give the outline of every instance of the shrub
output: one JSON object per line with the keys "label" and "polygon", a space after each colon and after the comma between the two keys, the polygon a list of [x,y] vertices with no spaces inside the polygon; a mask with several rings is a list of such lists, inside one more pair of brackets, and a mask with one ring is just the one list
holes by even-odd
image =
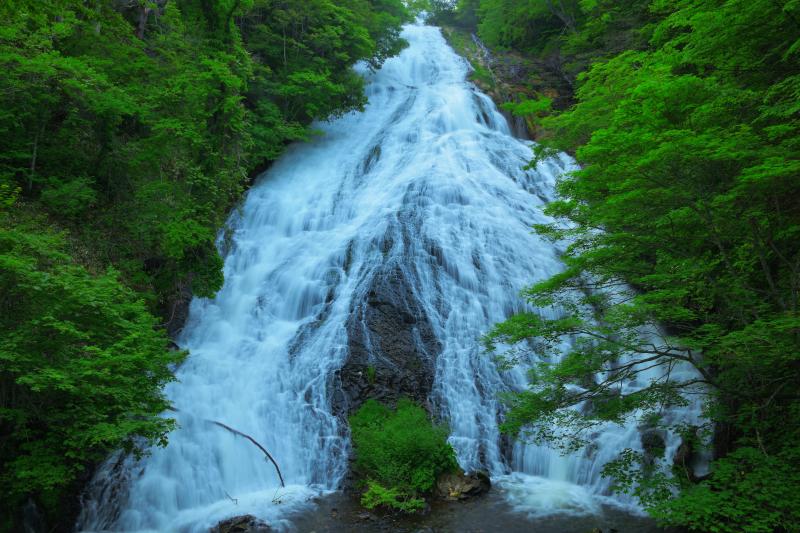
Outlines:
{"label": "shrub", "polygon": [[423,509],[425,505],[425,500],[419,497],[415,497],[411,495],[406,491],[394,487],[388,489],[376,482],[372,481],[367,481],[367,489],[363,495],[361,501],[362,505],[370,509],[380,506],[397,509],[404,512],[413,512]]}
{"label": "shrub", "polygon": [[438,475],[458,468],[454,450],[447,441],[448,430],[445,426],[432,423],[423,409],[409,400],[400,400],[395,411],[371,399],[349,418],[355,452],[355,471],[365,481],[367,489],[360,502],[369,509],[382,506],[411,513],[424,507],[424,495],[432,491]]}
{"label": "shrub", "polygon": [[66,217],[75,217],[83,213],[96,202],[97,195],[91,185],[91,181],[85,177],[79,177],[68,181],[53,180],[46,189],[42,191],[40,199],[45,206],[53,212]]}

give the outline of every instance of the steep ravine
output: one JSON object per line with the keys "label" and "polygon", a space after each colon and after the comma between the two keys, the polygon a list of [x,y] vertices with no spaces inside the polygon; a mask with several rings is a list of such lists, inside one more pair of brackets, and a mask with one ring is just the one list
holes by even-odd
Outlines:
{"label": "steep ravine", "polygon": [[[86,492],[79,531],[205,531],[229,517],[251,515],[277,529],[308,531],[440,530],[493,531],[498,524],[508,531],[586,531],[596,528],[646,532],[652,525],[631,515],[631,503],[611,497],[598,469],[622,447],[642,448],[637,427],[608,427],[597,435],[593,452],[567,457],[539,446],[505,445],[499,431],[499,392],[526,386],[524,368],[501,373],[483,351],[479,338],[492,324],[521,309],[520,288],[560,271],[559,249],[530,232],[531,224],[549,222],[541,209],[552,197],[556,176],[573,165],[566,155],[547,162],[535,171],[522,169],[530,157],[530,144],[515,137],[490,98],[466,81],[468,65],[447,46],[438,28],[414,24],[403,31],[411,46],[374,73],[366,72],[370,102],[367,109],[318,126],[325,135],[293,148],[260,178],[229,222],[231,236],[225,262],[225,285],[214,300],[195,299],[178,344],[192,353],[167,391],[182,427],[170,436],[170,445],[140,460],[116,456],[100,469]],[[345,416],[369,397],[392,403],[402,396],[411,396],[448,424],[461,468],[489,471],[496,486],[489,497],[465,504],[437,505],[425,516],[401,520],[361,513],[350,496],[329,492],[347,485],[349,445]],[[284,489],[258,449],[205,421],[220,420],[253,436],[277,457],[288,485]]]}

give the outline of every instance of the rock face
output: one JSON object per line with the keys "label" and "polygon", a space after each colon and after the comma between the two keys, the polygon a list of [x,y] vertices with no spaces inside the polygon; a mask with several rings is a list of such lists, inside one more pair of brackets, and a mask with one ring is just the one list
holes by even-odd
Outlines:
{"label": "rock face", "polygon": [[209,531],[211,533],[267,533],[273,530],[267,524],[251,515],[238,516],[222,521]]}
{"label": "rock face", "polygon": [[471,474],[467,474],[460,472],[447,473],[440,476],[437,481],[435,490],[437,497],[449,501],[455,501],[469,499],[484,494],[490,490],[491,486],[491,482],[488,474],[479,471]]}
{"label": "rock face", "polygon": [[342,415],[350,414],[368,399],[374,399],[393,406],[401,397],[408,397],[425,406],[432,388],[434,372],[433,363],[441,348],[434,334],[432,327],[416,297],[409,276],[399,264],[388,266],[374,277],[363,301],[355,303],[352,315],[347,326],[349,342],[349,356],[344,366],[337,372],[338,390],[333,399],[333,406],[336,412]]}
{"label": "rock face", "polygon": [[644,460],[647,465],[651,465],[659,458],[663,457],[666,448],[665,437],[665,431],[650,428],[642,431],[640,437],[642,448],[644,452]]}

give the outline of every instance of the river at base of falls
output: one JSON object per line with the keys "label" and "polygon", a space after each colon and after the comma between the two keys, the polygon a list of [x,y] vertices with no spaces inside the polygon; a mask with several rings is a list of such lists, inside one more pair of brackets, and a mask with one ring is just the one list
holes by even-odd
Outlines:
{"label": "river at base of falls", "polygon": [[531,506],[519,507],[502,488],[495,488],[486,496],[462,502],[435,502],[424,514],[410,515],[386,514],[367,512],[359,506],[357,499],[338,493],[315,499],[313,508],[289,517],[292,530],[300,532],[331,533],[367,533],[385,531],[400,533],[574,533],[664,533],[663,529],[657,527],[652,519],[628,512],[615,506],[600,506],[592,513],[572,514],[567,512],[551,513],[536,513]]}
{"label": "river at base of falls", "polygon": [[[409,318],[409,336],[418,335],[421,322],[436,341],[411,348],[434,372],[430,400],[435,412],[448,422],[459,463],[464,470],[487,469],[497,488],[491,505],[524,520],[549,520],[552,516],[599,517],[610,504],[636,512],[629,501],[609,496],[608,481],[599,474],[603,464],[625,448],[642,449],[636,426],[609,426],[597,432],[588,450],[566,457],[548,448],[522,444],[504,446],[499,430],[499,392],[526,387],[525,368],[499,372],[478,340],[493,324],[526,307],[518,291],[561,270],[558,248],[531,232],[532,224],[552,222],[541,210],[553,197],[556,177],[574,165],[567,156],[554,157],[534,170],[522,170],[531,157],[530,143],[514,138],[490,98],[466,81],[468,65],[450,49],[437,28],[418,24],[404,28],[410,46],[376,72],[365,72],[369,102],[365,110],[317,125],[322,134],[310,142],[294,146],[256,183],[229,221],[230,245],[225,257],[225,285],[214,300],[195,299],[180,345],[192,353],[166,391],[181,427],[170,435],[170,443],[140,460],[118,455],[104,463],[85,492],[79,531],[205,531],[224,518],[252,513],[278,529],[292,529],[292,517],[306,516],[315,499],[339,488],[347,472],[350,447],[346,425],[331,403],[338,386],[334,377],[348,361],[353,320],[377,279],[389,272],[400,277],[420,316]],[[207,421],[215,419],[250,435],[276,456],[288,485],[281,489],[275,471],[255,446]],[[666,436],[666,457],[672,457],[680,440]]]}

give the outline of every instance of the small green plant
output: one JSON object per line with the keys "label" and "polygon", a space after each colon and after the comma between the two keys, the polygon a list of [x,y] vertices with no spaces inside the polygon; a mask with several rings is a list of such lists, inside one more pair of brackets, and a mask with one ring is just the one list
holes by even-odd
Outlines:
{"label": "small green plant", "polygon": [[371,365],[367,367],[367,375],[368,381],[370,385],[374,385],[376,377],[376,367]]}
{"label": "small green plant", "polygon": [[361,501],[366,508],[385,507],[406,512],[413,512],[423,508],[425,503],[424,497],[431,492],[439,475],[458,468],[454,450],[447,441],[448,430],[445,426],[431,423],[425,410],[410,400],[400,400],[394,410],[373,400],[366,402],[350,419],[350,423],[355,454],[355,470],[367,487]]}
{"label": "small green plant", "polygon": [[367,481],[367,489],[363,495],[361,501],[362,505],[370,509],[377,507],[387,507],[410,513],[423,509],[425,505],[424,498],[411,496],[408,492],[394,487],[388,489],[376,482],[372,481]]}

